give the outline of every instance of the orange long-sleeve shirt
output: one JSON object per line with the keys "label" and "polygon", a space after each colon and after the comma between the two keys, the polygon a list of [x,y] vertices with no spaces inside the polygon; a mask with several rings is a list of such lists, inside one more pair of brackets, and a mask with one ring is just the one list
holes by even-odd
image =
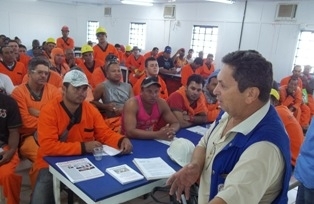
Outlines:
{"label": "orange long-sleeve shirt", "polygon": [[181,83],[184,87],[185,85],[186,87],[187,83],[189,76],[190,76],[195,73],[190,64],[188,64],[184,66],[181,70]]}
{"label": "orange long-sleeve shirt", "polygon": [[15,62],[15,63],[11,70],[4,62],[0,61],[0,73],[1,73],[5,74],[9,76],[14,86],[20,85],[22,83],[24,75],[26,74],[26,70],[24,64],[19,62]]}
{"label": "orange long-sleeve shirt", "polygon": [[38,118],[37,117],[30,114],[29,109],[29,108],[33,108],[39,110],[41,110],[43,106],[56,97],[61,96],[61,92],[54,86],[48,83],[44,86],[42,96],[40,100],[35,100],[32,96],[26,85],[27,84],[22,84],[15,88],[12,93],[11,96],[17,101],[19,108],[23,124],[22,128],[20,129],[20,133],[22,136],[31,134],[35,132],[37,128],[37,122]]}
{"label": "orange long-sleeve shirt", "polygon": [[104,62],[101,61],[97,59],[95,59],[94,62],[93,66],[90,70],[82,60],[82,62],[78,64],[78,68],[79,67],[82,69],[86,76],[88,80],[89,84],[93,84],[93,79],[92,75],[94,71],[95,71],[97,67],[100,67],[104,65]]}
{"label": "orange long-sleeve shirt", "polygon": [[206,102],[206,106],[208,110],[207,115],[208,122],[213,122],[215,121],[217,117],[220,112],[220,108],[218,108],[218,103],[213,104],[207,103]]}
{"label": "orange long-sleeve shirt", "polygon": [[[161,86],[159,94],[159,97],[165,99],[165,101],[168,97],[168,91],[165,83],[163,79],[158,75],[158,81]],[[135,96],[140,94],[141,90],[141,85],[142,81],[148,76],[145,74],[141,76],[137,81],[133,87],[133,91]]]}
{"label": "orange long-sleeve shirt", "polygon": [[73,51],[74,47],[74,41],[73,39],[69,37],[66,39],[62,38],[64,37],[59,37],[58,39],[57,37],[56,46],[56,47],[60,48],[64,50],[68,49],[72,49]]}
{"label": "orange long-sleeve shirt", "polygon": [[94,59],[98,59],[103,62],[105,62],[106,57],[110,54],[114,54],[117,58],[119,58],[119,54],[117,50],[113,45],[108,43],[106,48],[104,49],[98,44],[93,47]]}
{"label": "orange long-sleeve shirt", "polygon": [[105,81],[106,79],[105,74],[102,68],[103,67],[97,67],[92,74],[92,83],[90,85],[94,88],[99,84]]}
{"label": "orange long-sleeve shirt", "polygon": [[212,73],[215,71],[214,65],[212,63],[210,67],[208,67],[204,62],[203,66],[200,67],[196,69],[195,74],[199,74],[200,75],[205,79],[207,79],[210,75]]}
{"label": "orange long-sleeve shirt", "polygon": [[150,57],[155,57],[153,58],[157,59],[158,54],[154,56],[152,55],[152,51],[150,51],[144,54],[144,58],[145,60]]}
{"label": "orange long-sleeve shirt", "polygon": [[[283,78],[280,82],[280,86],[288,85],[289,81],[291,78],[291,76],[290,76]],[[303,88],[303,84],[301,79],[299,77],[298,80],[298,86],[301,90]]]}
{"label": "orange long-sleeve shirt", "polygon": [[288,134],[290,141],[291,161],[292,165],[295,166],[296,161],[297,157],[299,154],[300,148],[303,142],[304,138],[302,129],[299,123],[288,108],[284,105],[280,105],[275,107],[277,112],[281,119]]}
{"label": "orange long-sleeve shirt", "polygon": [[25,68],[25,72],[27,72],[28,66],[28,64],[31,59],[31,57],[28,57],[30,56],[24,54],[20,54],[20,56],[18,62],[20,62],[24,64]]}
{"label": "orange long-sleeve shirt", "polygon": [[279,88],[280,97],[280,101],[282,105],[284,105],[288,107],[291,105],[297,109],[301,107],[300,106],[302,102],[302,93],[300,88],[298,86],[293,96],[287,94],[287,85],[284,85]]}
{"label": "orange long-sleeve shirt", "polygon": [[70,71],[70,68],[67,63],[62,63],[61,66],[60,70],[57,70],[57,67],[54,61],[52,60],[50,60],[51,63],[53,68],[52,71],[55,71],[57,73],[63,78],[64,75],[69,71]]}
{"label": "orange long-sleeve shirt", "polygon": [[135,84],[138,79],[134,74],[135,74],[135,71],[137,68],[139,73],[143,73],[144,71],[145,64],[145,60],[143,56],[141,54],[137,59],[132,53],[127,59],[126,63],[126,67],[128,68],[130,72],[129,73],[129,82],[133,85]]}
{"label": "orange long-sleeve shirt", "polygon": [[39,146],[37,158],[34,165],[39,169],[49,167],[42,157],[47,156],[59,156],[78,155],[82,154],[81,142],[86,142],[95,140],[118,149],[118,144],[122,137],[121,135],[113,131],[107,126],[98,110],[88,102],[84,101],[82,104],[82,110],[81,119],[78,124],[74,124],[72,128],[69,130],[66,142],[60,142],[59,137],[66,129],[70,121],[70,118],[64,109],[61,104],[62,98],[56,98],[44,106],[38,119],[38,130]]}
{"label": "orange long-sleeve shirt", "polygon": [[[47,83],[51,84],[58,88],[62,87],[63,82],[61,77],[58,73],[54,71],[50,71],[49,73],[51,74],[49,75]],[[26,83],[28,80],[29,78],[27,73],[23,78],[23,82],[21,83]]]}

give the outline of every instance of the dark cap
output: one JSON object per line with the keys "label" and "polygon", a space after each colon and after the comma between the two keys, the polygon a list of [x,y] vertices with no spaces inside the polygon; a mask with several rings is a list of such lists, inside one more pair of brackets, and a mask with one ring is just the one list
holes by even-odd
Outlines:
{"label": "dark cap", "polygon": [[142,88],[146,88],[152,85],[157,85],[158,87],[162,87],[161,86],[158,81],[158,78],[156,77],[148,77],[146,78],[142,81],[141,86]]}
{"label": "dark cap", "polygon": [[173,51],[172,50],[170,46],[166,46],[164,50],[164,52],[169,54]]}

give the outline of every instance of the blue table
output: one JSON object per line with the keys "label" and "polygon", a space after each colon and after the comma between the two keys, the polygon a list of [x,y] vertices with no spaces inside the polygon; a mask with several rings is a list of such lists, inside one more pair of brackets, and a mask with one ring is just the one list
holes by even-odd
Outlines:
{"label": "blue table", "polygon": [[[73,191],[77,195],[87,203],[119,203],[124,202],[148,193],[156,186],[161,186],[165,183],[165,179],[149,181],[145,179],[124,185],[122,185],[116,180],[108,174],[102,177],[76,183],[71,183],[63,173],[56,165],[57,162],[62,162],[86,157],[87,158],[104,173],[106,168],[123,164],[126,164],[135,170],[139,172],[139,171],[132,161],[135,158],[143,158],[160,157],[174,169],[177,171],[181,168],[178,164],[171,160],[166,151],[168,146],[154,140],[144,140],[132,139],[131,141],[133,145],[133,154],[116,156],[113,157],[104,155],[101,161],[96,161],[92,155],[85,155],[65,157],[45,157],[45,159],[49,164],[49,171],[53,174],[55,199],[56,203],[60,203],[60,181]],[[201,137],[202,136],[183,129],[177,133],[177,137],[181,137],[189,139],[196,145]]]}

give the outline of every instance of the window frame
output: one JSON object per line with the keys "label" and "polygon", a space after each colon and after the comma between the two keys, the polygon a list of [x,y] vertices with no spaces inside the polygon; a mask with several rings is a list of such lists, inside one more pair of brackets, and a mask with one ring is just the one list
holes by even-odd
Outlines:
{"label": "window frame", "polygon": [[129,29],[129,45],[134,46],[138,46],[140,49],[145,50],[146,44],[146,40],[147,24],[143,22],[130,22]]}
{"label": "window frame", "polygon": [[204,53],[204,58],[206,58],[208,54],[212,54],[215,56],[217,48],[218,36],[218,26],[204,25],[193,25],[192,30],[191,43],[191,47],[194,51],[193,57],[198,57],[198,52],[203,51]]}
{"label": "window frame", "polygon": [[97,40],[96,34],[96,31],[99,26],[99,21],[88,20],[87,23],[87,41],[85,42],[92,41],[95,45],[98,41]]}

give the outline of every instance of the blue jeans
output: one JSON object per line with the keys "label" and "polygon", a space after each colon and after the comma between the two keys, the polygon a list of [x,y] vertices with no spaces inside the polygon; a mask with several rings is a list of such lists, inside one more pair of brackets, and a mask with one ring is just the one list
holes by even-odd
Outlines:
{"label": "blue jeans", "polygon": [[307,188],[301,183],[298,188],[297,196],[296,200],[296,204],[314,204],[314,189],[311,189]]}
{"label": "blue jeans", "polygon": [[37,179],[34,190],[32,196],[31,200],[31,204],[55,204],[53,189],[53,177],[48,168],[44,168],[39,171]]}

